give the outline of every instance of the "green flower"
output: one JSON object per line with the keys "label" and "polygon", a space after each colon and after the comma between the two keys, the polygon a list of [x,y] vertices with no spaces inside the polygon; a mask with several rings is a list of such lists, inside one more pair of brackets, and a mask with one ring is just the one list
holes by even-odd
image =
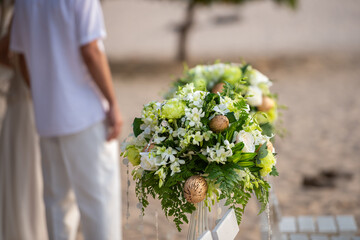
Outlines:
{"label": "green flower", "polygon": [[195,90],[204,91],[206,91],[207,83],[205,79],[201,78],[197,79],[194,82]]}
{"label": "green flower", "polygon": [[270,150],[268,150],[268,154],[263,158],[259,160],[261,160],[261,163],[256,165],[263,168],[260,171],[261,176],[266,176],[272,171],[272,167],[276,164],[276,160],[274,156]]}
{"label": "green flower", "polygon": [[165,118],[170,119],[176,119],[180,118],[185,115],[185,108],[186,106],[184,102],[178,99],[174,98],[166,102],[166,103],[162,108],[162,114]]}
{"label": "green flower", "polygon": [[128,160],[132,163],[133,166],[136,166],[140,164],[140,156],[139,151],[136,147],[132,146],[129,146],[127,149],[127,156]]}
{"label": "green flower", "polygon": [[226,68],[224,72],[223,79],[225,81],[233,85],[239,81],[241,80],[241,76],[242,74],[241,70],[237,67],[233,67],[229,68]]}
{"label": "green flower", "polygon": [[277,107],[275,104],[275,107],[274,107],[267,112],[269,122],[271,123],[275,122],[278,117],[277,111]]}

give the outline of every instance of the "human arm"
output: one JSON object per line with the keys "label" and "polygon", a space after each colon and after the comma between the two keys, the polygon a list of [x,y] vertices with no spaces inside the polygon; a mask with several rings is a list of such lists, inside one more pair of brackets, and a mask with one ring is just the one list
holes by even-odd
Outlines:
{"label": "human arm", "polygon": [[10,39],[9,34],[7,34],[2,38],[0,40],[0,64],[4,65],[8,67],[11,67],[11,64],[9,58],[9,49]]}
{"label": "human arm", "polygon": [[110,129],[109,134],[108,132],[107,140],[116,139],[121,131],[122,122],[122,118],[116,99],[109,66],[107,59],[105,55],[98,46],[97,39],[80,47],[81,54],[85,64],[92,78],[105,98],[109,104],[109,110],[107,113],[107,118]]}
{"label": "human arm", "polygon": [[0,39],[0,64],[12,68],[13,66],[10,59],[16,55],[18,57],[19,69],[27,86],[30,87],[30,79],[29,75],[24,54],[20,53],[12,53],[12,55],[10,55],[9,47],[10,43],[10,35],[8,32],[4,37]]}

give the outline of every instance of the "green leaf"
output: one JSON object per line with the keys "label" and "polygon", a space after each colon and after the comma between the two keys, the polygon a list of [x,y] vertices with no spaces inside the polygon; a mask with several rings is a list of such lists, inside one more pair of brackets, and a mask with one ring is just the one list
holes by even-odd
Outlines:
{"label": "green leaf", "polygon": [[225,115],[229,120],[229,124],[230,123],[236,122],[236,118],[233,112],[230,112]]}
{"label": "green leaf", "polygon": [[237,164],[242,167],[251,167],[255,165],[255,163],[253,162],[248,161],[244,161],[242,162],[238,162]]}
{"label": "green leaf", "polygon": [[245,74],[247,70],[247,69],[250,65],[249,64],[245,64],[241,69],[242,73]]}
{"label": "green leaf", "polygon": [[143,122],[141,118],[135,118],[133,122],[133,130],[135,137],[136,137],[142,133],[144,131],[140,129],[140,127]]}
{"label": "green leaf", "polygon": [[233,162],[235,163],[243,161],[246,161],[254,159],[254,157],[258,154],[256,153],[238,153],[228,158],[228,160]]}
{"label": "green leaf", "polygon": [[274,132],[274,128],[272,124],[268,123],[264,123],[266,124],[261,124],[260,126],[262,130],[262,133],[267,136],[270,137],[272,137]]}
{"label": "green leaf", "polygon": [[202,160],[207,161],[207,157],[204,155],[199,153],[197,154]]}
{"label": "green leaf", "polygon": [[244,148],[244,144],[245,143],[241,142],[236,144],[235,145],[232,149],[232,150],[234,153],[240,151]]}
{"label": "green leaf", "polygon": [[271,176],[279,176],[279,174],[275,166],[274,167],[273,165],[272,170],[270,173]]}
{"label": "green leaf", "polygon": [[254,157],[258,154],[256,153],[242,153],[241,156],[241,160],[239,161],[246,161],[254,159]]}
{"label": "green leaf", "polygon": [[263,143],[259,149],[258,154],[259,159],[262,159],[266,157],[268,153],[267,146],[265,143],[264,144]]}

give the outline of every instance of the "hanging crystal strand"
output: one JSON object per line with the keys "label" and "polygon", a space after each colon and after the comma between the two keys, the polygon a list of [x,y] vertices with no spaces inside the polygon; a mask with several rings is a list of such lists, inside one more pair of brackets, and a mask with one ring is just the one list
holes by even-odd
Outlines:
{"label": "hanging crystal strand", "polygon": [[272,240],[272,232],[271,227],[270,212],[270,206],[268,202],[266,210],[267,215],[268,229],[268,240]]}
{"label": "hanging crystal strand", "polygon": [[[143,240],[145,240],[144,231],[144,227],[143,214],[142,210],[143,206],[141,202],[139,202],[138,204],[137,202],[137,207],[140,211],[139,220],[140,220],[140,224],[138,226],[138,231],[140,231],[141,235]],[[140,186],[139,186],[141,190],[142,186],[141,181],[139,182]],[[142,199],[142,194],[140,194],[140,199]]]}
{"label": "hanging crystal strand", "polygon": [[159,240],[159,234],[158,219],[158,212],[156,209],[155,214],[155,220],[156,234],[156,240]]}
{"label": "hanging crystal strand", "polygon": [[281,219],[281,212],[279,206],[278,200],[275,193],[275,184],[271,182],[271,186],[269,194],[270,200],[269,198],[270,210],[271,228],[272,238],[275,239],[281,239],[281,233],[279,227],[279,223]]}
{"label": "hanging crystal strand", "polygon": [[[272,231],[271,227],[270,212],[270,206],[271,198],[271,194],[269,194],[269,200],[266,207],[267,220],[268,228],[268,240],[272,240]],[[268,181],[268,177],[266,177],[266,181]]]}
{"label": "hanging crystal strand", "polygon": [[204,201],[202,201],[196,204],[195,205],[196,209],[192,214],[190,220],[190,224],[187,237],[187,240],[196,240],[202,234],[206,231],[209,230],[208,223],[208,219],[207,208],[204,203]]}
{"label": "hanging crystal strand", "polygon": [[126,220],[125,229],[129,229],[129,219],[130,215],[129,200],[129,190],[130,186],[129,171],[129,160],[126,158],[123,159],[123,164],[126,165],[127,182],[126,193]]}

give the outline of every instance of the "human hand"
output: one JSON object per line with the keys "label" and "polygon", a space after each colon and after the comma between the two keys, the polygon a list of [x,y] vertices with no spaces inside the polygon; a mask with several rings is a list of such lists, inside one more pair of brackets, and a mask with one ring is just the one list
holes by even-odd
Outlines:
{"label": "human hand", "polygon": [[109,141],[118,137],[121,131],[121,129],[123,122],[121,114],[117,104],[116,104],[109,106],[109,110],[107,113],[107,123],[109,128],[107,136],[107,141]]}

